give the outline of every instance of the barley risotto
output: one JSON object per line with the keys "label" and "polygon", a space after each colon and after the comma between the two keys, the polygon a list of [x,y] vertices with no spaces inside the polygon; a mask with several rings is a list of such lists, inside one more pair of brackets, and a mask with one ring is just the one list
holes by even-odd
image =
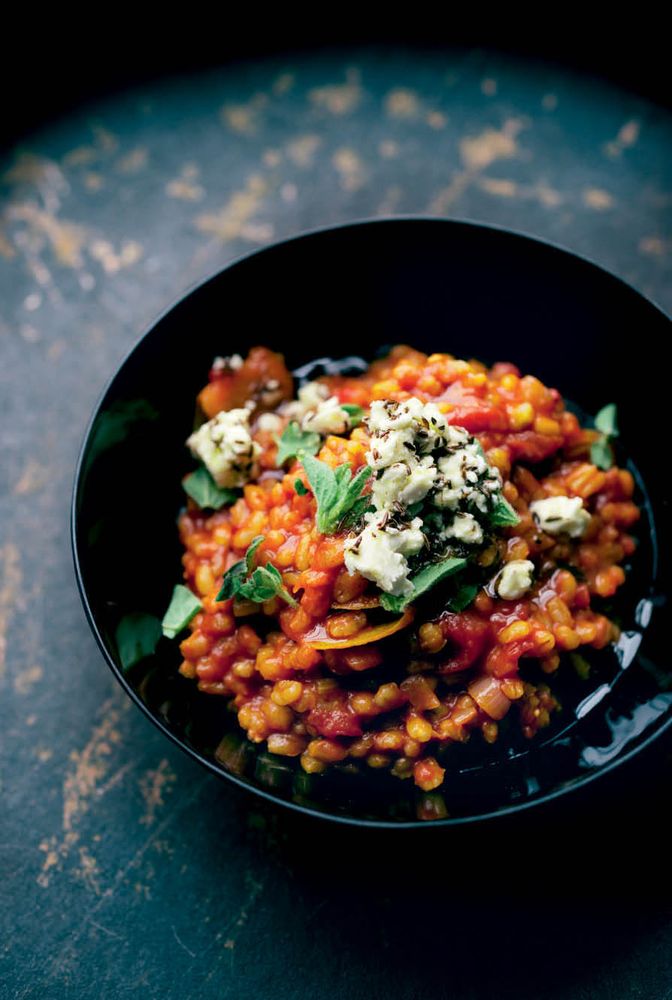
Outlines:
{"label": "barley risotto", "polygon": [[618,628],[599,607],[626,579],[621,563],[636,549],[630,530],[639,518],[631,473],[613,465],[612,439],[618,435],[615,406],[606,404],[585,429],[557,391],[505,361],[491,366],[399,346],[368,366],[352,358],[343,366],[305,366],[309,376],[295,380],[279,354],[258,346],[245,357],[216,358],[197,402],[201,423],[186,440],[196,466],[183,482],[187,505],[178,518],[185,580],[176,586],[163,622],[163,635],[181,642],[181,673],[206,693],[226,698],[248,739],[316,774],[337,763],[384,769],[428,792],[440,787],[450,763],[450,746],[478,737],[490,744],[511,734],[511,720],[531,740],[561,708],[552,688],[556,670],[588,671],[581,647],[601,648],[618,639]]}

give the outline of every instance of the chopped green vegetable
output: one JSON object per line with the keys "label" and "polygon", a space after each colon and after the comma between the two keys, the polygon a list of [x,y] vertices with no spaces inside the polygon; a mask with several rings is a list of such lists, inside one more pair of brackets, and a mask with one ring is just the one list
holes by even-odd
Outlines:
{"label": "chopped green vegetable", "polygon": [[182,485],[185,491],[198,505],[202,510],[209,509],[218,510],[225,506],[233,504],[238,498],[238,494],[232,490],[218,487],[208,470],[203,466],[201,466],[185,478]]}
{"label": "chopped green vegetable", "polygon": [[490,515],[491,524],[496,527],[500,527],[513,526],[518,524],[520,520],[519,516],[511,505],[501,494]]}
{"label": "chopped green vegetable", "polygon": [[307,495],[309,491],[307,489],[304,484],[301,480],[297,478],[294,483],[294,487],[296,492],[299,496],[303,496]]}
{"label": "chopped green vegetable", "polygon": [[265,567],[254,568],[254,557],[257,550],[264,540],[264,536],[257,536],[251,543],[246,552],[245,559],[234,564],[224,575],[221,588],[216,599],[220,601],[236,597],[244,598],[256,603],[262,603],[278,596],[292,606],[296,606],[296,602],[283,585],[281,573],[268,561]]}
{"label": "chopped green vegetable", "polygon": [[368,506],[368,497],[362,497],[363,487],[372,473],[372,469],[365,465],[353,478],[351,467],[345,463],[334,470],[328,465],[309,455],[303,455],[302,462],[318,505],[317,518],[317,529],[324,534],[333,534],[345,520],[352,521],[353,516],[361,516],[365,506],[360,501],[365,500]]}
{"label": "chopped green vegetable", "polygon": [[463,584],[461,587],[460,585],[454,595],[449,599],[448,604],[449,608],[454,612],[461,612],[471,604],[475,598],[480,588],[475,584]]}
{"label": "chopped green vegetable", "polygon": [[600,433],[600,437],[591,444],[590,455],[592,463],[602,470],[608,470],[613,464],[614,458],[610,440],[618,436],[619,432],[617,422],[617,409],[615,404],[611,403],[602,408],[595,417],[595,427]]}
{"label": "chopped green vegetable", "polygon": [[321,436],[316,432],[302,431],[297,421],[291,421],[278,439],[278,451],[276,461],[277,468],[281,466],[289,459],[295,457],[300,458],[303,454],[314,455],[319,451],[321,443]]}
{"label": "chopped green vegetable", "polygon": [[119,658],[123,669],[128,670],[141,660],[153,653],[162,633],[161,622],[153,615],[142,613],[130,613],[123,617],[116,628],[115,636]]}
{"label": "chopped green vegetable", "polygon": [[616,437],[619,433],[617,423],[617,409],[616,404],[612,403],[602,408],[595,417],[595,427],[604,435],[608,437]]}
{"label": "chopped green vegetable", "polygon": [[341,404],[341,408],[347,413],[350,419],[350,426],[353,428],[361,423],[364,411],[362,407],[354,404]]}
{"label": "chopped green vegetable", "polygon": [[410,595],[397,597],[383,592],[380,599],[381,606],[391,612],[402,612],[408,604],[414,601],[444,579],[463,569],[468,564],[465,558],[449,557],[441,562],[429,564],[425,567],[410,581],[413,587],[413,591]]}
{"label": "chopped green vegetable", "polygon": [[202,603],[188,587],[178,583],[174,589],[171,601],[161,624],[163,635],[170,639],[174,638],[183,630],[202,607]]}

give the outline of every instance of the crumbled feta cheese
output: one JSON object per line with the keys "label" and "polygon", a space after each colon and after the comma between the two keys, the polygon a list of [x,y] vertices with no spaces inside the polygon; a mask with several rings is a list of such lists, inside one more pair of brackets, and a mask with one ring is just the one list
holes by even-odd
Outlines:
{"label": "crumbled feta cheese", "polygon": [[298,391],[298,399],[281,404],[279,411],[284,417],[301,422],[310,411],[315,411],[330,395],[328,387],[322,383],[314,381],[306,383]]}
{"label": "crumbled feta cheese", "polygon": [[551,535],[567,534],[572,538],[579,538],[583,536],[590,521],[590,514],[583,506],[583,502],[580,497],[554,496],[532,502],[530,506],[530,511],[541,530]]}
{"label": "crumbled feta cheese", "polygon": [[213,360],[212,369],[217,372],[232,371],[238,371],[243,365],[243,357],[237,353],[228,357],[224,357],[218,356]]}
{"label": "crumbled feta cheese", "polygon": [[422,522],[418,517],[406,528],[385,527],[386,515],[367,515],[368,523],[358,536],[347,541],[345,547],[345,565],[350,573],[359,573],[377,584],[380,589],[396,596],[406,596],[412,593],[412,585],[408,578],[409,567],[406,557],[416,554],[424,544],[424,537],[420,529]]}
{"label": "crumbled feta cheese", "polygon": [[259,416],[257,423],[257,426],[260,431],[275,433],[280,433],[283,427],[283,420],[277,413],[264,413]]}
{"label": "crumbled feta cheese", "polygon": [[534,563],[529,560],[513,560],[506,564],[495,579],[495,590],[502,599],[509,600],[515,600],[520,598],[528,591],[532,584],[534,571]]}
{"label": "crumbled feta cheese", "polygon": [[251,437],[249,424],[250,412],[244,408],[238,408],[227,411],[222,411],[209,421],[205,423],[188,438],[187,444],[194,456],[203,462],[219,487],[234,487],[242,485],[257,474],[256,460],[261,450],[260,446]]}
{"label": "crumbled feta cheese", "polygon": [[351,421],[349,414],[342,407],[337,397],[333,396],[320,402],[315,410],[309,410],[303,417],[301,424],[302,430],[314,432],[324,435],[331,434],[340,435],[344,434],[350,429]]}
{"label": "crumbled feta cheese", "polygon": [[409,455],[409,460],[405,462],[398,462],[385,469],[381,477],[375,481],[372,490],[372,499],[377,509],[391,508],[395,503],[407,506],[421,501],[433,486],[437,471],[430,456],[427,456],[420,461]]}
{"label": "crumbled feta cheese", "polygon": [[438,460],[438,467],[441,474],[433,500],[436,506],[454,510],[462,503],[472,503],[483,512],[487,511],[489,497],[501,490],[501,478],[498,470],[488,464],[478,443],[471,441]]}
{"label": "crumbled feta cheese", "polygon": [[480,525],[473,515],[467,512],[458,512],[455,515],[454,519],[451,525],[444,530],[443,535],[447,538],[454,538],[467,544],[475,545],[481,543],[483,539],[483,531]]}

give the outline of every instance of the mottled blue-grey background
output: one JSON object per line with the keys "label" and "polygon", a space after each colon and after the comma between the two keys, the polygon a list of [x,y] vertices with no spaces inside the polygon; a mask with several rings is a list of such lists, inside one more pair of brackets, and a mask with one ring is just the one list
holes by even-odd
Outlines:
{"label": "mottled blue-grey background", "polygon": [[[365,50],[271,60],[149,84],[78,110],[26,137],[0,161],[0,874],[4,931],[0,940],[1,997],[189,998],[440,997],[664,998],[672,995],[669,854],[669,762],[664,761],[640,789],[628,786],[595,809],[509,827],[422,839],[379,832],[364,838],[268,811],[205,773],[172,746],[130,705],[105,666],[85,623],[71,569],[67,521],[74,462],[86,420],[104,382],[146,324],[185,289],[243,251],[307,228],[364,216],[425,212],[495,222],[557,241],[600,262],[672,310],[672,117],[665,109],[594,79],[487,54]],[[625,364],[638,339],[615,345]],[[235,347],[235,332],[222,323],[223,343]]]}

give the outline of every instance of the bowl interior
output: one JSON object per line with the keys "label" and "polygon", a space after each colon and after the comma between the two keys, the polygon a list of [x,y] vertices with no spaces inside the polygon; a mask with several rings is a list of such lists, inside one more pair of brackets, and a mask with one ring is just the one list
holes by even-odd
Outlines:
{"label": "bowl interior", "polygon": [[188,295],[156,323],[125,360],[109,386],[91,424],[80,460],[73,510],[73,537],[80,584],[91,623],[108,659],[127,689],[168,734],[214,769],[273,799],[345,820],[399,824],[415,821],[420,803],[410,784],[377,772],[348,774],[336,769],[316,778],[305,775],[296,764],[249,745],[222,698],[202,695],[176,672],[180,661],[177,644],[161,640],[156,652],[123,676],[114,634],[122,616],[139,611],[161,616],[181,572],[175,517],[184,499],[179,480],[193,465],[183,443],[193,424],[195,395],[204,383],[212,358],[264,344],[282,352],[293,369],[318,357],[361,356],[370,361],[385,345],[408,343],[426,352],[441,351],[491,362],[507,359],[551,385],[589,414],[611,401],[619,405],[621,461],[632,456],[646,513],[638,531],[640,545],[616,609],[624,632],[618,647],[594,655],[590,680],[580,683],[571,670],[558,672],[563,713],[535,742],[489,747],[479,741],[451,748],[444,797],[452,823],[516,809],[577,786],[635,752],[667,724],[671,711],[662,648],[660,605],[668,572],[655,555],[668,541],[658,416],[662,415],[665,373],[656,351],[670,331],[669,319],[629,287],[583,259],[528,238],[488,227],[438,220],[401,219],[344,226],[287,241],[240,260]]}

